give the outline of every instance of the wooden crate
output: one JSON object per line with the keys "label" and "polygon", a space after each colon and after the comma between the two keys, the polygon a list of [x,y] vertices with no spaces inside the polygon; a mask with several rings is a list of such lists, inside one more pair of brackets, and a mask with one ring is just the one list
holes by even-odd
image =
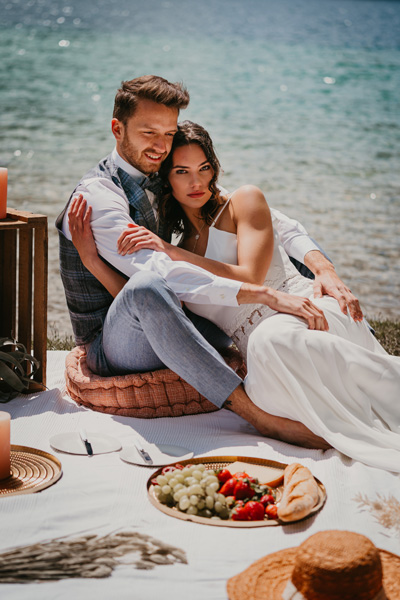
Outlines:
{"label": "wooden crate", "polygon": [[47,317],[48,269],[48,229],[46,216],[7,208],[7,218],[0,221],[0,337],[9,337],[14,338],[25,346],[28,352],[40,361],[40,368],[35,375],[30,390],[42,389],[46,382]]}

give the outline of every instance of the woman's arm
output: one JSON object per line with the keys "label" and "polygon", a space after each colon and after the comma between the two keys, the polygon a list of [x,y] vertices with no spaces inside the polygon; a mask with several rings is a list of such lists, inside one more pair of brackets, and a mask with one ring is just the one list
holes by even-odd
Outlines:
{"label": "woman's arm", "polygon": [[126,283],[126,279],[117,273],[102,261],[97,252],[96,246],[90,226],[90,219],[92,210],[90,206],[86,209],[86,202],[81,194],[72,200],[68,215],[69,228],[71,233],[72,241],[79,254],[83,264],[101,283],[114,298]]}
{"label": "woman's arm", "polygon": [[[126,279],[107,266],[98,255],[96,246],[90,226],[91,207],[86,208],[86,202],[80,194],[79,196],[73,199],[68,214],[69,224],[72,240],[78,252],[85,267],[100,281],[114,298],[126,283]],[[255,304],[260,303],[265,304],[278,311],[297,315],[306,321],[310,329],[328,330],[328,326],[322,311],[315,306],[308,299],[289,295],[266,287],[250,283],[243,283],[237,295],[237,304]],[[160,242],[164,242],[155,236]]]}
{"label": "woman's arm", "polygon": [[142,227],[124,231],[118,241],[118,247],[121,254],[131,253],[146,248],[164,252],[174,261],[185,261],[203,268],[218,276],[245,282],[263,284],[271,260],[273,251],[273,231],[271,217],[268,205],[262,192],[254,186],[243,186],[234,193],[231,200],[231,218],[230,231],[237,234],[238,242],[238,266],[220,262],[200,256],[182,248],[167,243],[151,232]]}

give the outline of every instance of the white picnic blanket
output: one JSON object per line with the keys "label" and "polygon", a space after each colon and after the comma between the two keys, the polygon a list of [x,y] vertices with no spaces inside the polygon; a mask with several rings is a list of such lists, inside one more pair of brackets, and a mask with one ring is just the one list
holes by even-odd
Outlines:
{"label": "white picnic blanket", "polygon": [[[400,510],[392,510],[400,500],[400,476],[358,463],[333,450],[324,452],[304,449],[262,437],[242,419],[226,410],[203,415],[147,420],[105,415],[79,407],[64,393],[64,372],[65,352],[48,352],[48,391],[16,398],[0,408],[11,413],[11,443],[42,449],[58,457],[63,466],[63,476],[57,483],[39,493],[0,498],[0,551],[62,536],[79,536],[82,532],[105,533],[126,527],[152,536],[183,549],[187,553],[188,564],[157,566],[149,572],[126,566],[119,567],[106,579],[72,579],[55,582],[0,585],[0,598],[11,600],[129,599],[152,600],[159,598],[178,600],[222,600],[226,599],[226,580],[266,554],[297,545],[317,531],[332,529],[348,530],[365,534],[380,548],[400,554]],[[230,455],[253,456],[287,463],[298,461],[307,466],[325,485],[327,492],[326,505],[316,516],[293,525],[247,529],[206,526],[173,518],[156,509],[148,500],[146,482],[154,469],[124,463],[116,452],[91,457],[58,453],[50,447],[49,440],[55,434],[78,430],[82,427],[91,432],[105,433],[119,439],[123,447],[131,444],[133,429],[147,442],[169,444],[192,449],[196,456]],[[360,505],[355,498],[361,493],[371,504]],[[380,500],[383,512],[371,503]],[[386,502],[391,499],[392,511]]]}

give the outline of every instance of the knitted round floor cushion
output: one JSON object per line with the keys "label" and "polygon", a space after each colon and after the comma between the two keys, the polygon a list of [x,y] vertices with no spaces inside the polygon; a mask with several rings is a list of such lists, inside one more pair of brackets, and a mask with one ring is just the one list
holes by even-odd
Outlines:
{"label": "knitted round floor cushion", "polygon": [[[149,372],[107,377],[103,377],[93,374],[87,366],[85,348],[77,347],[67,355],[65,376],[67,393],[78,404],[100,412],[141,418],[174,417],[216,411],[217,407],[201,395],[192,387],[170,369],[165,369]],[[224,357],[228,365],[237,372],[243,379],[246,373],[246,368],[238,351],[233,348],[229,348]]]}

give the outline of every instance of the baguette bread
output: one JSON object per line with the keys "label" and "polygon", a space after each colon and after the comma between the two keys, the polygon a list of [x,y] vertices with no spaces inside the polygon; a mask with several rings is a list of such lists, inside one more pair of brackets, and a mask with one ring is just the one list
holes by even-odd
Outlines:
{"label": "baguette bread", "polygon": [[282,497],[277,510],[278,518],[286,522],[296,521],[303,518],[308,515],[319,500],[319,489],[317,483],[309,469],[298,463],[292,463],[286,467],[284,474],[284,488]]}

